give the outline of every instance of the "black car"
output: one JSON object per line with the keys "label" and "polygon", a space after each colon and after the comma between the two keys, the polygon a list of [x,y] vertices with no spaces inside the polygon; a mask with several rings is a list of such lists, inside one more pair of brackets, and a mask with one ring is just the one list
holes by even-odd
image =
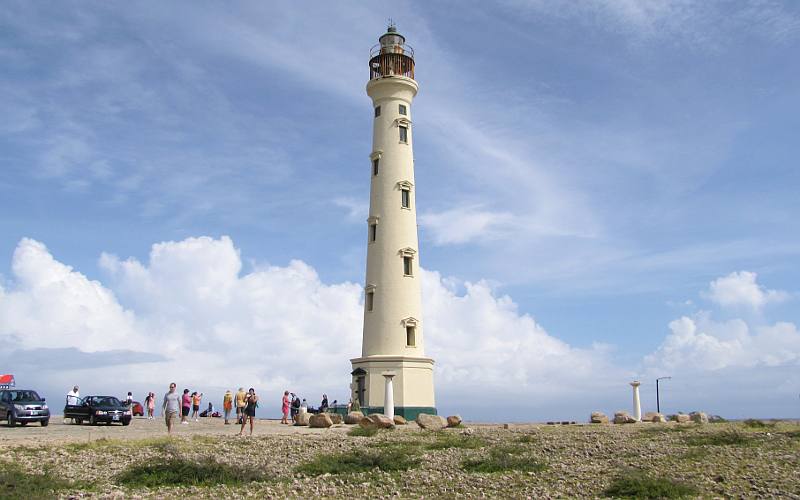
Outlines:
{"label": "black car", "polygon": [[7,389],[5,390],[0,390],[0,421],[5,421],[9,427],[13,427],[18,423],[25,425],[29,422],[38,422],[43,426],[49,425],[50,412],[44,398],[40,397],[36,391],[28,390]]}
{"label": "black car", "polygon": [[79,404],[73,405],[66,405],[64,409],[64,418],[72,418],[75,423],[79,425],[86,421],[93,425],[102,422],[109,424],[118,422],[125,426],[129,425],[132,418],[131,409],[115,397],[111,396],[87,396],[79,401]]}

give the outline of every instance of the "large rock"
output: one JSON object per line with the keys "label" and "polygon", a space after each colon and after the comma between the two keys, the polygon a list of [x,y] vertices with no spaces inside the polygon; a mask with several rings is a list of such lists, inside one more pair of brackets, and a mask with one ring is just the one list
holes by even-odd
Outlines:
{"label": "large rock", "polygon": [[666,422],[666,418],[663,414],[656,412],[646,412],[643,418],[644,423],[645,422],[662,423]]}
{"label": "large rock", "polygon": [[307,426],[309,425],[309,421],[312,414],[305,412],[297,413],[295,425],[300,426]]}
{"label": "large rock", "polygon": [[655,423],[666,423],[667,421],[666,417],[663,414],[657,413],[652,417],[652,422]]}
{"label": "large rock", "polygon": [[341,424],[343,423],[343,419],[341,415],[336,413],[329,413],[327,414],[331,420],[333,425]]}
{"label": "large rock", "polygon": [[452,415],[454,416],[449,416],[446,418],[447,426],[448,428],[456,427],[460,425],[462,421],[461,417],[458,415]]}
{"label": "large rock", "polygon": [[358,424],[364,416],[361,412],[357,411],[352,411],[347,414],[344,418],[344,423],[350,425]]}
{"label": "large rock", "polygon": [[313,428],[327,428],[332,426],[333,424],[332,420],[329,415],[324,413],[318,414],[312,414],[309,420],[309,426]]}
{"label": "large rock", "polygon": [[422,413],[419,413],[416,419],[416,422],[421,428],[431,430],[439,430],[444,429],[447,425],[447,420],[441,416]]}
{"label": "large rock", "polygon": [[393,428],[394,424],[393,420],[384,415],[380,414],[372,414],[362,418],[359,422],[359,426],[366,428],[371,428],[384,429]]}
{"label": "large rock", "polygon": [[636,423],[636,419],[625,411],[619,411],[615,413],[614,420],[614,424],[623,424]]}
{"label": "large rock", "polygon": [[689,416],[691,421],[697,423],[701,424],[705,424],[709,423],[708,415],[703,412],[692,412]]}
{"label": "large rock", "polygon": [[395,424],[398,425],[405,425],[407,424],[407,420],[403,417],[399,415],[395,415],[393,419]]}
{"label": "large rock", "polygon": [[609,422],[609,418],[604,413],[600,412],[592,412],[591,416],[590,417],[590,423],[601,424],[608,424]]}
{"label": "large rock", "polygon": [[673,420],[679,423],[686,423],[690,422],[690,416],[685,414],[676,414],[678,415],[673,415],[672,418]]}

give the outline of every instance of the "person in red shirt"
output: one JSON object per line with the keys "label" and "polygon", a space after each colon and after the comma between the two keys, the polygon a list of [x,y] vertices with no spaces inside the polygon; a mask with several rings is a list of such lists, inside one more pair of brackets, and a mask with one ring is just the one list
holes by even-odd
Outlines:
{"label": "person in red shirt", "polygon": [[185,389],[182,396],[182,403],[181,424],[188,424],[188,418],[191,407],[192,402],[191,397],[189,393],[189,389]]}

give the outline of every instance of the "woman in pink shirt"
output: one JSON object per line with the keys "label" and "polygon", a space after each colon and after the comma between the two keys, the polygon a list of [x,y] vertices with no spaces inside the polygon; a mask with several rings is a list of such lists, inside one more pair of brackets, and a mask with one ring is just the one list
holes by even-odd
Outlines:
{"label": "woman in pink shirt", "polygon": [[192,399],[189,393],[189,389],[185,389],[182,396],[182,403],[181,424],[188,424],[188,418],[192,403]]}
{"label": "woman in pink shirt", "polygon": [[282,400],[282,411],[283,417],[281,421],[282,424],[289,424],[288,418],[290,407],[289,391],[287,390],[284,394]]}

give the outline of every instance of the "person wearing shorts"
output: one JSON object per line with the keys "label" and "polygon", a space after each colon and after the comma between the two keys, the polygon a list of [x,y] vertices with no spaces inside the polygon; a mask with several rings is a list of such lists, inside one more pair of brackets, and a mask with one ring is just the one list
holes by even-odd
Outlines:
{"label": "person wearing shorts", "polygon": [[235,403],[236,401],[236,407],[237,423],[241,424],[244,419],[244,409],[246,404],[245,402],[247,394],[241,386],[236,394]]}
{"label": "person wearing shorts", "polygon": [[191,406],[191,397],[189,394],[189,389],[184,389],[182,397],[182,403],[181,424],[188,424],[188,417],[190,412]]}
{"label": "person wearing shorts", "polygon": [[246,393],[245,406],[243,412],[241,427],[239,435],[242,436],[247,422],[249,419],[250,434],[252,437],[253,432],[255,416],[258,398],[253,388],[250,388],[247,394]]}
{"label": "person wearing shorts", "polygon": [[173,426],[177,417],[179,409],[181,405],[181,398],[176,391],[176,383],[171,383],[169,387],[169,391],[165,394],[162,406],[162,412],[165,418],[165,423],[167,427],[168,435],[172,433]]}

